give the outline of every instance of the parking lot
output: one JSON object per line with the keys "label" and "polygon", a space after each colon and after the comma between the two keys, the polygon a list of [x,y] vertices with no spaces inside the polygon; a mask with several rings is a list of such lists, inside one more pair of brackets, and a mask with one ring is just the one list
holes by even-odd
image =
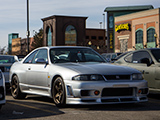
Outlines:
{"label": "parking lot", "polygon": [[160,95],[149,95],[149,101],[146,103],[130,104],[126,104],[106,105],[92,105],[88,106],[88,105],[83,106],[77,105],[71,105],[61,108],[56,107],[51,99],[47,97],[28,95],[26,99],[21,100],[17,100],[13,99],[9,93],[6,96],[6,105],[3,106],[0,113],[0,120],[6,120],[4,119],[10,120],[17,119],[21,120],[22,119],[31,119],[29,120],[35,119],[56,120],[78,120],[82,119],[93,120],[123,120],[121,119],[130,120],[158,120],[160,117]]}

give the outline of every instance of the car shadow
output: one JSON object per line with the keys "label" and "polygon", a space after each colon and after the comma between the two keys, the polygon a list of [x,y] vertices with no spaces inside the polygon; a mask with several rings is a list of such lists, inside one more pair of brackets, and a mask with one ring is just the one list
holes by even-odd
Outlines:
{"label": "car shadow", "polygon": [[[160,108],[156,106],[158,105],[156,104],[160,105],[160,99],[159,97],[155,97],[157,98],[155,102],[155,100],[152,100],[156,98],[152,96],[149,96],[148,101],[149,102],[140,103],[136,103],[120,104],[108,104],[92,105],[66,105],[62,107],[56,107],[60,110],[71,108],[74,109],[86,110],[107,111],[145,111],[156,110],[160,110]],[[31,99],[33,100],[46,102],[53,103],[53,100],[51,98],[45,97],[41,97],[42,96],[38,97],[29,97],[27,98],[28,100]]]}
{"label": "car shadow", "polygon": [[50,116],[54,116],[62,114],[64,114],[64,112],[60,110],[59,109],[59,108],[54,105],[54,103],[49,100],[45,98],[45,99],[42,97],[39,98],[43,98],[39,100],[37,99],[40,97],[31,97],[24,99],[11,99],[13,98],[9,95],[7,93],[7,97],[9,96],[9,100],[7,99],[5,104],[0,111],[0,120],[7,119],[18,119],[41,118]]}
{"label": "car shadow", "polygon": [[144,103],[126,104],[113,104],[95,105],[67,105],[64,107],[58,107],[54,104],[52,99],[51,98],[34,95],[29,95],[24,99],[17,100],[13,99],[8,93],[7,97],[9,97],[9,100],[6,101],[6,105],[3,106],[0,112],[0,119],[16,119],[41,118],[50,116],[54,116],[58,115],[67,114],[65,111],[75,110],[80,111],[78,110],[87,111],[145,111],[158,110],[159,112],[160,108],[158,107],[160,104],[160,98],[156,95],[149,95],[149,101]]}

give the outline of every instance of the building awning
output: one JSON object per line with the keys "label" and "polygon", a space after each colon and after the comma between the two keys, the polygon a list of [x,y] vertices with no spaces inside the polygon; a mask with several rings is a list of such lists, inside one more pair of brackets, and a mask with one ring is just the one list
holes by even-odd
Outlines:
{"label": "building awning", "polygon": [[144,10],[154,9],[155,8],[151,5],[143,5],[141,6],[126,6],[112,7],[106,7],[104,11],[104,12],[108,12],[121,11],[131,11]]}

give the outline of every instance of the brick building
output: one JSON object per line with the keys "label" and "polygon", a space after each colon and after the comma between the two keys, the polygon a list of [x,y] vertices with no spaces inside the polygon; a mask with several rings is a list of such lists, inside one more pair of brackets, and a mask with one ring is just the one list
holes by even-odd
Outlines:
{"label": "brick building", "polygon": [[[18,38],[14,38],[16,39],[12,39],[12,55],[27,55],[28,51],[27,53],[27,38],[22,38],[24,39]],[[34,39],[32,36],[29,40],[30,41],[29,44],[29,48],[31,52],[32,48],[33,50],[32,43],[34,40]]]}
{"label": "brick building", "polygon": [[91,47],[95,50],[100,53],[106,52],[107,50],[106,41],[107,37],[106,39],[106,33],[105,29],[96,29],[86,28],[86,40],[85,44],[87,47],[87,45]]}
{"label": "brick building", "polygon": [[[105,30],[103,29],[86,29],[86,21],[87,17],[71,16],[63,16],[56,15],[48,17],[42,19],[43,23],[43,28],[44,38],[43,45],[46,46],[90,46],[94,49],[99,52],[105,52],[106,47],[105,44],[106,37]],[[90,43],[91,45],[87,44]]]}
{"label": "brick building", "polygon": [[48,17],[42,19],[43,23],[44,36],[44,40],[43,45],[46,46],[54,46],[67,45],[71,45],[75,46],[84,45],[85,39],[85,35],[86,21],[87,17],[81,17],[73,16],[75,17],[69,16],[63,16],[56,15]]}
{"label": "brick building", "polygon": [[138,49],[149,48],[153,48],[160,47],[160,37],[159,39],[160,31],[160,8],[156,8],[158,9],[154,9],[142,11],[130,14],[124,15],[117,17],[115,17],[115,52],[124,52],[133,50]]}

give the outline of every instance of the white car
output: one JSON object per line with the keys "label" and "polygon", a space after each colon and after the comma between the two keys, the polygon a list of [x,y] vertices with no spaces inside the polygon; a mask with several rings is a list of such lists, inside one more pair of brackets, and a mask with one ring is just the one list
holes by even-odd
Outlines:
{"label": "white car", "polygon": [[137,70],[132,68],[112,65],[107,63],[103,57],[92,49],[88,47],[83,47],[71,46],[73,47],[65,46],[56,46],[52,47],[44,47],[38,48],[34,50],[21,61],[13,64],[10,70],[11,93],[14,99],[21,98],[25,98],[27,94],[34,94],[51,97],[54,101],[56,105],[73,104],[103,104],[126,103],[133,103],[144,102],[148,101],[147,97],[148,91],[147,81],[144,80],[141,73]]}
{"label": "white car", "polygon": [[6,103],[5,96],[6,92],[5,91],[5,79],[3,74],[1,70],[0,68],[0,110],[3,104],[4,105]]}

